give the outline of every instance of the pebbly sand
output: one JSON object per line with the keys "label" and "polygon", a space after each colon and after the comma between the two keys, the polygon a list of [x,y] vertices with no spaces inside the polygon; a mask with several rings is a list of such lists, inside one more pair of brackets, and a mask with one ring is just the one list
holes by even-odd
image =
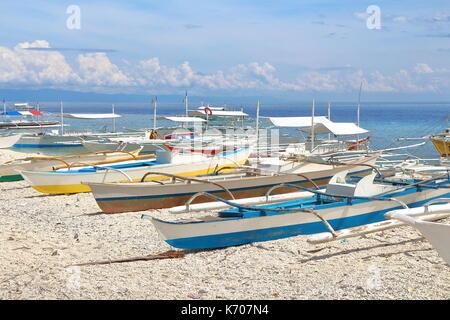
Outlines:
{"label": "pebbly sand", "polygon": [[[129,258],[164,252],[173,249],[160,239],[149,219],[141,219],[141,212],[110,215],[101,213],[91,194],[62,195],[50,196],[41,194],[29,187],[25,181],[0,183],[0,299],[223,299],[296,299],[450,299],[450,269],[426,240],[409,226],[324,245],[309,245],[304,236],[208,251],[189,253],[182,258],[82,266],[78,267],[70,265],[88,262]],[[0,150],[0,163],[25,155],[7,150]],[[174,217],[162,210],[147,213],[163,218]]]}

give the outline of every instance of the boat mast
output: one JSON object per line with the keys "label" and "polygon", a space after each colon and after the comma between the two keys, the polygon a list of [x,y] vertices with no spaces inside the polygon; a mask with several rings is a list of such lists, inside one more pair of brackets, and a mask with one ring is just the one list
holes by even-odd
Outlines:
{"label": "boat mast", "polygon": [[112,121],[112,132],[115,133],[116,131],[115,120],[114,116],[115,114],[115,104],[112,104],[112,112],[113,116]]}
{"label": "boat mast", "polygon": [[[364,81],[361,81],[359,93],[357,109],[357,124],[359,128],[360,126],[360,105],[361,93],[363,82]],[[359,149],[359,133],[357,136],[357,149]]]}
{"label": "boat mast", "polygon": [[157,97],[156,97],[150,101],[152,102],[154,106],[153,123],[153,130],[156,130],[156,123],[157,107]]}
{"label": "boat mast", "polygon": [[257,163],[259,163],[259,119],[260,103],[258,99],[257,103],[256,114],[256,139],[257,157]]}
{"label": "boat mast", "polygon": [[[331,105],[332,104],[328,103],[328,120],[332,121],[331,120]],[[331,140],[331,133],[328,134],[328,139]]]}
{"label": "boat mast", "polygon": [[185,104],[185,116],[188,117],[188,98],[187,91],[186,89],[184,102]]}
{"label": "boat mast", "polygon": [[60,105],[61,121],[61,128],[60,132],[61,130],[60,134],[63,135],[64,133],[64,124],[63,109],[63,103],[64,102],[60,101]]}
{"label": "boat mast", "polygon": [[315,137],[314,132],[314,124],[315,106],[315,100],[313,99],[312,105],[312,109],[311,126],[311,152],[313,151],[314,147],[314,141]]}

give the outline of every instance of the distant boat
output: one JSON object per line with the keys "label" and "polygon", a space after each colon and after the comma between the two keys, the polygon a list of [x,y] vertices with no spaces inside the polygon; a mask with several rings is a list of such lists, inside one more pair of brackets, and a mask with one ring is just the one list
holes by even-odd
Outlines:
{"label": "distant boat", "polygon": [[85,167],[86,163],[96,165],[129,160],[136,159],[142,159],[144,156],[139,156],[140,148],[139,148],[130,152],[120,151],[110,151],[104,150],[100,152],[76,154],[68,156],[48,157],[50,156],[38,156],[28,157],[21,159],[17,159],[0,164],[0,182],[6,182],[23,180],[22,175],[17,171],[24,170],[34,171],[43,170],[47,170],[51,171],[67,167],[73,164],[73,167],[79,167],[81,162]]}
{"label": "distant boat", "polygon": [[[0,129],[37,129],[51,127],[58,127],[60,124],[56,121],[47,121],[33,120],[33,116],[43,116],[43,113],[37,108],[39,107],[32,106],[27,103],[16,103],[11,111],[6,111],[6,106],[4,103],[4,111],[0,115],[4,116],[4,121],[0,122]],[[11,116],[17,116],[26,117],[26,120],[6,120],[6,118]]]}
{"label": "distant boat", "polygon": [[21,136],[19,133],[18,135],[0,136],[0,149],[9,148],[13,146],[21,137]]}
{"label": "distant boat", "polygon": [[430,136],[430,140],[433,144],[440,155],[442,157],[450,158],[450,128],[447,128],[443,133]]}

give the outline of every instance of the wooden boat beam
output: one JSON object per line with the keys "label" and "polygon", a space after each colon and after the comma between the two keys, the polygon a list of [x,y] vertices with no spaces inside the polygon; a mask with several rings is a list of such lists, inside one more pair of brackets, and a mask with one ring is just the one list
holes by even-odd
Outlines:
{"label": "wooden boat beam", "polygon": [[98,166],[97,165],[81,162],[74,162],[69,165],[68,169],[69,171],[71,167],[75,165],[80,165],[78,164],[85,165],[91,167],[102,169],[106,170],[105,171],[105,174],[103,178],[102,182],[103,184],[106,179],[106,176],[107,174],[110,170],[118,172],[122,174],[131,182],[133,182],[133,181],[129,175],[123,171],[119,169],[115,168]]}
{"label": "wooden boat beam", "polygon": [[[42,160],[53,160],[62,162],[65,166],[65,167],[69,168],[70,166],[71,165],[67,162],[57,157],[34,157],[31,159]],[[26,160],[28,159],[23,159]]]}
{"label": "wooden boat beam", "polygon": [[336,232],[328,222],[327,220],[320,215],[315,211],[311,209],[305,209],[309,212],[315,216],[324,223],[327,228],[333,236],[333,237],[337,237],[338,236]]}
{"label": "wooden boat beam", "polygon": [[177,175],[167,173],[159,172],[147,172],[141,179],[140,181],[141,183],[145,181],[145,178],[149,175],[160,175],[168,177],[170,177],[175,180],[178,179],[184,181],[206,183],[214,185],[220,188],[226,192],[231,198],[233,200],[235,200],[235,198],[231,191],[225,187],[218,183],[213,182],[208,180],[198,179],[190,177],[185,177]]}
{"label": "wooden boat beam", "polygon": [[371,168],[376,171],[379,176],[382,177],[384,176],[382,172],[379,170],[377,166],[365,163],[348,163],[336,161],[331,161],[329,160],[325,162],[327,163],[322,163],[318,161],[314,161],[309,159],[305,159],[306,163],[307,162],[318,164],[325,164],[339,166],[348,166],[353,167],[362,166],[366,166]]}
{"label": "wooden boat beam", "polygon": [[[276,189],[284,187],[293,188],[293,187],[294,185],[289,184],[285,183],[281,183],[272,187],[265,193],[266,201],[268,201],[268,199],[272,192],[273,191]],[[321,189],[320,188],[313,180],[306,176],[302,174],[297,174],[297,175],[306,179],[313,184],[316,189],[317,190]],[[294,188],[294,189],[298,189],[296,188]]]}
{"label": "wooden boat beam", "polygon": [[260,174],[261,170],[257,168],[249,167],[245,167],[239,166],[235,167],[229,166],[224,166],[226,167],[222,167],[217,170],[217,169],[212,173],[216,175],[220,173],[220,171],[229,169],[238,170],[248,171],[256,174]]}

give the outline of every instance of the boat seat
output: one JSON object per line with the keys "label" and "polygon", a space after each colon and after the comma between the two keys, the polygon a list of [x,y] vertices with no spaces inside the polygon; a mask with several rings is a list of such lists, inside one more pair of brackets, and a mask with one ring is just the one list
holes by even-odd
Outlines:
{"label": "boat seat", "polygon": [[346,182],[346,175],[348,174],[348,170],[340,172],[331,178],[329,183],[326,189],[326,193],[333,196],[346,196],[350,197],[357,196],[363,196],[367,197],[375,195],[382,192],[378,185],[374,184],[374,180],[377,174],[376,172],[372,172],[372,173],[362,178],[355,184],[351,184]]}
{"label": "boat seat", "polygon": [[353,196],[355,192],[356,186],[355,184],[351,184],[347,183],[345,178],[349,171],[348,170],[344,170],[334,175],[330,180],[326,188],[326,193],[333,196]]}

